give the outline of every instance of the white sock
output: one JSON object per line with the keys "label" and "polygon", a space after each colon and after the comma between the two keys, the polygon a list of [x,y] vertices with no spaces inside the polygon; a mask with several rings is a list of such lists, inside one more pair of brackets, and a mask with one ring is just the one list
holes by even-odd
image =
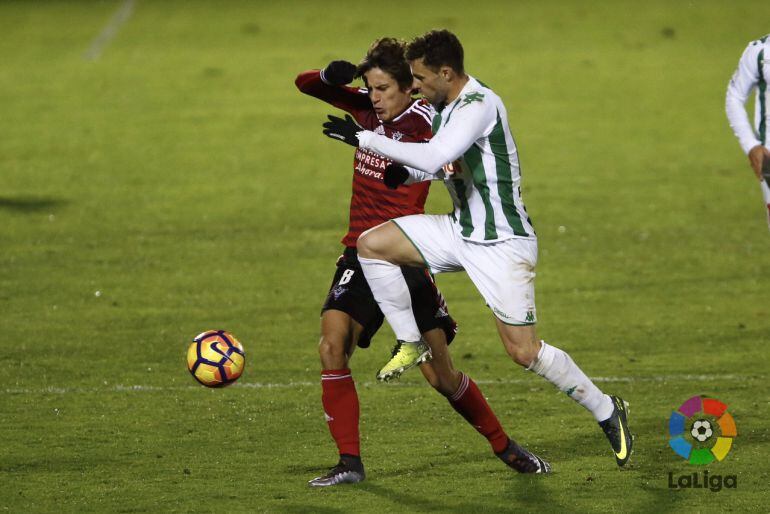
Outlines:
{"label": "white sock", "polygon": [[400,267],[383,260],[360,257],[358,258],[367,281],[375,299],[394,332],[398,340],[412,342],[418,341],[422,338],[412,310],[411,296]]}
{"label": "white sock", "polygon": [[567,353],[542,341],[542,346],[537,357],[528,369],[547,379],[558,388],[592,413],[597,421],[603,421],[609,418],[613,411],[613,405],[609,396],[605,394],[588,378]]}

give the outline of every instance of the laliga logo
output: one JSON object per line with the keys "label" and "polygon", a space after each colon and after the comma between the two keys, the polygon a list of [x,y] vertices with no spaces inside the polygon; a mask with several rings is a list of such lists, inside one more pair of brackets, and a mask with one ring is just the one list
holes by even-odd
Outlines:
{"label": "laliga logo", "polygon": [[[669,420],[670,445],[675,453],[693,465],[706,465],[716,460],[723,461],[731,449],[733,440],[738,435],[734,419],[727,411],[727,405],[716,399],[698,396],[693,396],[682,404],[671,416]],[[708,488],[714,492],[721,490],[723,485],[727,488],[737,488],[737,475],[713,475],[709,476],[708,471],[704,471],[702,477],[697,473],[679,476],[675,484],[673,474],[669,471],[669,488]]]}
{"label": "laliga logo", "polygon": [[[727,405],[713,398],[702,398],[698,396],[694,396],[683,403],[677,410],[673,412],[669,420],[670,446],[679,455],[694,465],[705,465],[717,460],[722,461],[731,449],[733,438],[738,435],[735,421],[727,411]],[[693,440],[693,445],[688,441],[689,437]],[[710,447],[706,446],[711,441]]]}

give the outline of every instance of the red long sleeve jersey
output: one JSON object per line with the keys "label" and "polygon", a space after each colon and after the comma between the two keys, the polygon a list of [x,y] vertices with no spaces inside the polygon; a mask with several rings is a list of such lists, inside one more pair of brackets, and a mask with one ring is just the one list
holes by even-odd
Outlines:
{"label": "red long sleeve jersey", "polygon": [[[383,183],[385,167],[393,161],[368,150],[356,149],[353,165],[354,169],[348,231],[341,243],[348,247],[355,247],[359,235],[366,230],[391,219],[403,216],[423,213],[430,182],[421,182],[391,190]],[[321,81],[319,70],[310,70],[297,75],[295,83],[300,91],[320,99],[351,114],[362,127],[398,141],[409,142],[426,142],[431,136],[432,108],[423,100],[414,100],[404,112],[389,122],[381,122],[377,117],[366,90],[342,86],[332,86]]]}

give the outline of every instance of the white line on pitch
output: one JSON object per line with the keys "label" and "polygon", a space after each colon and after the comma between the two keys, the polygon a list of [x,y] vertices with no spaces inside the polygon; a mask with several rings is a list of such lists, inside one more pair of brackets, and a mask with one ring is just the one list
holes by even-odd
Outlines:
{"label": "white line on pitch", "polygon": [[101,32],[92,42],[89,48],[84,54],[84,59],[94,61],[99,58],[106,47],[114,38],[123,24],[132,16],[135,0],[124,0],[124,1],[109,21],[104,27]]}
{"label": "white line on pitch", "polygon": [[[201,386],[194,384],[181,386],[126,385],[118,384],[101,387],[81,388],[56,387],[52,386],[38,389],[20,388],[8,388],[3,391],[7,394],[23,395],[34,394],[56,394],[61,395],[91,393],[120,392],[161,392],[165,391],[201,389]],[[728,381],[741,381],[751,379],[758,379],[765,380],[764,376],[747,375],[683,374],[679,375],[666,375],[642,377],[592,377],[593,381],[602,383],[671,382],[704,382],[706,385]],[[234,384],[232,388],[269,389],[287,389],[319,386],[318,382],[258,383],[241,382]],[[526,379],[476,380],[478,385],[502,385],[523,384],[538,385],[538,381],[531,378]],[[385,385],[375,382],[362,382],[357,385],[365,387],[425,387],[423,382],[392,383]]]}

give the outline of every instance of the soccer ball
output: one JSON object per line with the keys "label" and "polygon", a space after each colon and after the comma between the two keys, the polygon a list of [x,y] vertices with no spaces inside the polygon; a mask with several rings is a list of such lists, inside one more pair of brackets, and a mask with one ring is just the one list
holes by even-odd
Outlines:
{"label": "soccer ball", "polygon": [[198,382],[207,387],[222,387],[231,384],[241,376],[245,365],[245,355],[241,343],[231,334],[223,330],[208,330],[195,337],[187,352],[187,363],[189,371]]}
{"label": "soccer ball", "polygon": [[691,432],[691,435],[697,440],[701,442],[705,442],[707,440],[713,435],[713,431],[710,422],[707,420],[698,420],[694,422]]}

